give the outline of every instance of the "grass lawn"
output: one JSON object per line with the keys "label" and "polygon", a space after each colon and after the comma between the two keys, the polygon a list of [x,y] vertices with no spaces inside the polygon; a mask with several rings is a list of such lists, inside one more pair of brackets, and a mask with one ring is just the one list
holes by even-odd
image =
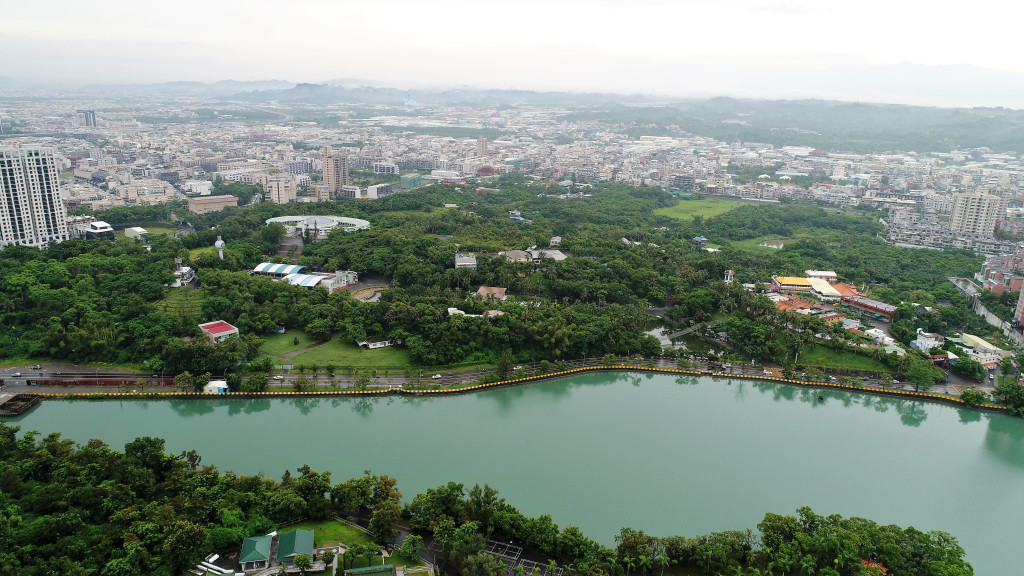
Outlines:
{"label": "grass lawn", "polygon": [[[315,363],[322,367],[329,363],[334,364],[338,370],[347,366],[358,368],[388,368],[405,369],[411,366],[407,350],[389,347],[372,350],[363,350],[354,344],[345,343],[336,338],[328,342],[289,358],[292,364],[309,366]],[[279,357],[284,354],[316,343],[301,330],[290,330],[286,333],[267,336],[261,351],[265,354]],[[299,340],[298,346],[294,342],[296,336]],[[275,358],[276,362],[280,363],[280,358]]]}
{"label": "grass lawn", "polygon": [[189,250],[190,258],[193,262],[199,254],[205,253],[209,253],[215,255],[217,254],[216,249],[211,246],[205,247],[196,248]]}
{"label": "grass lawn", "polygon": [[766,242],[773,244],[782,244],[784,245],[795,242],[805,237],[810,237],[810,235],[805,235],[799,234],[794,237],[786,237],[775,235],[770,235],[739,241],[730,241],[731,246],[737,249],[753,253],[766,254],[777,252],[780,249],[764,246],[760,246],[761,243]]}
{"label": "grass lawn", "polygon": [[888,366],[872,358],[849,351],[838,351],[822,346],[814,346],[804,351],[800,356],[798,364],[823,368],[881,372],[890,372]]}
{"label": "grass lawn", "polygon": [[341,342],[337,337],[327,343],[292,357],[291,360],[294,365],[309,365],[316,363],[321,366],[331,363],[338,367],[349,366],[360,368],[389,368],[404,369],[412,366],[407,350],[393,347],[388,347],[371,350],[364,350],[353,344]]}
{"label": "grass lawn", "polygon": [[[283,334],[274,334],[262,337],[266,340],[261,349],[264,354],[273,355],[281,355],[315,343],[312,339],[307,336],[302,330],[290,330]],[[294,338],[299,338],[299,344],[294,344]]]}
{"label": "grass lawn", "polygon": [[331,520],[307,521],[281,529],[280,532],[285,533],[300,529],[314,531],[314,547],[334,546],[340,544],[348,546],[371,543],[371,539],[369,535],[347,524]]}
{"label": "grass lawn", "polygon": [[[321,521],[307,521],[281,529],[278,532],[285,533],[299,529],[314,531],[314,547],[318,548],[343,544],[349,547],[358,544],[367,544],[372,542],[371,537],[366,533],[346,524],[332,520],[325,520]],[[373,564],[378,566],[384,563],[395,565],[414,566],[420,565],[420,560],[395,555],[391,557],[383,559],[379,556],[373,558]],[[351,567],[366,567],[367,563],[365,558],[360,557],[353,560]]]}
{"label": "grass lawn", "polygon": [[172,227],[152,226],[145,227],[147,233],[151,235],[168,234],[172,234],[177,229]]}
{"label": "grass lawn", "polygon": [[195,290],[190,287],[182,287],[180,288],[173,288],[169,290],[166,297],[154,303],[156,308],[161,311],[174,313],[183,310],[190,313],[198,311],[199,304],[206,298],[201,290]]}
{"label": "grass lawn", "polygon": [[659,209],[655,211],[656,214],[669,216],[680,219],[690,219],[694,216],[701,216],[705,218],[709,218],[722,214],[742,205],[749,204],[749,202],[722,198],[706,198],[701,200],[682,200],[677,204],[673,206]]}

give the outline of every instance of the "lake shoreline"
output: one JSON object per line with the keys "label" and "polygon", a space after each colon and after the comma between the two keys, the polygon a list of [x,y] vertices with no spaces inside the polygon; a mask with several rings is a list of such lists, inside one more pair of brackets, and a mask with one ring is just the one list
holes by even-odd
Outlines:
{"label": "lake shoreline", "polygon": [[339,389],[330,390],[298,391],[234,392],[224,394],[193,392],[55,392],[23,393],[47,400],[132,399],[148,400],[153,399],[203,399],[313,397],[336,396],[386,396],[390,395],[417,396],[460,395],[492,389],[517,386],[584,373],[609,371],[672,374],[687,376],[722,378],[772,382],[810,388],[821,388],[938,402],[985,411],[1006,413],[1006,406],[987,404],[971,405],[958,398],[947,395],[825,382],[809,381],[782,378],[772,375],[740,375],[704,370],[677,369],[658,367],[612,365],[608,366],[588,366],[490,383],[454,388],[404,388],[400,385],[363,390]]}

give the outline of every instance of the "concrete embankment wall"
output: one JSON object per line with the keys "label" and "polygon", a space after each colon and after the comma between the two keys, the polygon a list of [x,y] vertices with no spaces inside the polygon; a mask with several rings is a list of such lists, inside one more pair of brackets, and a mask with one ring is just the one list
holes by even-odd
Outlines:
{"label": "concrete embankment wall", "polygon": [[[946,395],[824,382],[813,382],[762,375],[737,375],[711,371],[617,365],[607,366],[590,366],[485,384],[479,384],[457,388],[419,388],[405,389],[397,386],[364,390],[339,389],[335,390],[297,391],[276,391],[245,393],[237,392],[226,394],[210,394],[190,392],[153,392],[143,393],[121,392],[82,393],[68,392],[35,394],[45,400],[90,399],[214,399],[237,398],[310,397],[335,396],[380,396],[392,394],[418,396],[431,396],[469,393],[494,388],[520,385],[587,372],[602,371],[626,371],[658,373],[685,376],[708,376],[716,378],[734,378],[746,380],[761,380],[813,388],[832,389],[938,402],[963,406],[970,406],[958,398]],[[997,405],[980,405],[975,408],[1005,413],[1006,407]]]}

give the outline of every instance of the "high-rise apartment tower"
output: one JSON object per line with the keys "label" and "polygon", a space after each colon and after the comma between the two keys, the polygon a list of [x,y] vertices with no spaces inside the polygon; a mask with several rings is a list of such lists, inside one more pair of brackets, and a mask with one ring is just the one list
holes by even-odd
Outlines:
{"label": "high-rise apartment tower", "polygon": [[59,172],[55,153],[52,148],[0,148],[0,247],[11,244],[43,247],[52,242],[59,242],[68,238],[68,229],[66,219],[66,210],[59,191]]}
{"label": "high-rise apartment tower", "polygon": [[989,194],[979,193],[961,193],[954,196],[950,220],[950,226],[951,230],[984,236],[992,236],[997,221],[1006,219],[1007,199]]}
{"label": "high-rise apartment tower", "polygon": [[343,186],[349,185],[348,170],[348,158],[344,155],[328,146],[323,147],[323,178],[324,184],[330,194],[335,194],[340,193]]}
{"label": "high-rise apartment tower", "polygon": [[76,110],[76,113],[82,116],[83,124],[87,127],[97,127],[96,114],[94,110]]}

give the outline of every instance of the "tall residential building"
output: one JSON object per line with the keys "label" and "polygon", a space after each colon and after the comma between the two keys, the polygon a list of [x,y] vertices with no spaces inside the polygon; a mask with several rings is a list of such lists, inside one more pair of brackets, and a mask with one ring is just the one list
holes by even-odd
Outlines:
{"label": "tall residential building", "polygon": [[950,220],[950,230],[985,236],[992,236],[997,222],[1006,218],[1007,200],[990,194],[976,193],[961,193],[954,196]]}
{"label": "tall residential building", "polygon": [[267,183],[265,187],[266,200],[276,204],[285,204],[291,202],[295,202],[297,197],[295,179],[289,176],[276,176],[268,179]]}
{"label": "tall residential building", "polygon": [[84,126],[89,127],[97,127],[96,118],[96,114],[94,110],[76,110],[76,114],[82,115]]}
{"label": "tall residential building", "polygon": [[60,196],[59,183],[59,170],[54,148],[0,148],[0,239],[0,247],[11,244],[33,246],[42,248],[51,242],[59,242],[69,237],[66,219],[66,209]]}
{"label": "tall residential building", "polygon": [[1021,291],[1016,307],[1014,317],[1018,325],[1024,325],[1024,290]]}
{"label": "tall residential building", "polygon": [[348,171],[348,158],[344,155],[328,146],[323,147],[323,180],[328,192],[332,194],[341,192],[342,187],[349,184]]}
{"label": "tall residential building", "polygon": [[477,141],[476,148],[476,156],[481,157],[487,155],[488,145],[488,141],[486,137],[480,136]]}

